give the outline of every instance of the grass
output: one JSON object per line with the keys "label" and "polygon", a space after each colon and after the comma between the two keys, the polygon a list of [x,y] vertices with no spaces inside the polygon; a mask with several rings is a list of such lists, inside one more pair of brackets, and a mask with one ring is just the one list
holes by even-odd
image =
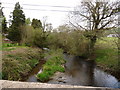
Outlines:
{"label": "grass", "polygon": [[1,47],[0,50],[4,51],[8,51],[15,50],[17,48],[22,48],[20,47],[25,48],[28,46],[22,45],[17,44],[19,43],[5,43],[3,42]]}
{"label": "grass", "polygon": [[40,61],[43,57],[42,50],[38,48],[34,48],[23,46],[17,47],[19,46],[15,47],[17,46],[13,46],[11,47],[4,47],[3,53],[2,66],[2,78],[6,80],[16,80],[14,81],[22,80],[22,77],[24,77],[28,75],[28,74],[32,69],[33,68],[39,63],[39,59]]}
{"label": "grass", "polygon": [[42,82],[48,81],[49,80],[51,76],[53,76],[55,72],[64,72],[65,70],[63,66],[63,65],[65,62],[64,58],[63,60],[62,51],[60,50],[55,50],[57,51],[51,50],[53,51],[49,51],[47,55],[49,57],[45,64],[43,66],[43,71],[41,73],[37,74],[37,78]]}
{"label": "grass", "polygon": [[101,38],[104,40],[98,40],[96,44],[96,50],[95,48],[96,58],[96,62],[99,66],[103,67],[104,71],[105,70],[115,71],[120,70],[120,67],[118,67],[118,50],[116,45],[114,41],[117,41],[117,38],[111,37],[107,37],[109,38]]}
{"label": "grass", "polygon": [[18,48],[21,47],[19,48],[24,47],[28,47],[24,45],[20,45],[17,43],[2,43],[2,50],[5,51],[3,50],[8,51],[16,49],[14,48]]}
{"label": "grass", "polygon": [[12,44],[14,43],[3,43],[3,48],[6,47],[10,47],[19,46],[19,44],[18,43]]}

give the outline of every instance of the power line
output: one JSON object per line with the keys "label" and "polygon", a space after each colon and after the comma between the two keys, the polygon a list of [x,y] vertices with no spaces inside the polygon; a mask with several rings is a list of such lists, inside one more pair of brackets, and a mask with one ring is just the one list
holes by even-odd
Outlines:
{"label": "power line", "polygon": [[[40,9],[33,9],[23,8],[23,10],[29,10],[42,11],[47,11],[60,12],[75,12],[73,11],[61,10],[52,10]],[[14,9],[13,7],[12,7],[5,7],[3,8]]]}
{"label": "power line", "polygon": [[[48,5],[44,5],[32,4],[23,4],[21,5],[30,6],[34,6],[47,7],[53,7],[66,8],[73,8],[75,7],[63,6],[56,6]],[[0,3],[9,4],[13,4],[16,5],[14,3],[2,2]]]}

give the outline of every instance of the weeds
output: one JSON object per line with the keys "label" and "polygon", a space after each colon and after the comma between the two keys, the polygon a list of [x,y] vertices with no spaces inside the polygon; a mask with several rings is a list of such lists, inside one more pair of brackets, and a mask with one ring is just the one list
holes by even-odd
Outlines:
{"label": "weeds", "polygon": [[98,40],[96,44],[96,50],[95,48],[96,58],[96,63],[101,66],[105,69],[108,68],[112,70],[113,71],[119,70],[118,69],[118,51],[116,45],[114,41],[115,38],[103,38],[103,40]]}
{"label": "weeds", "polygon": [[65,70],[63,66],[61,66],[65,63],[65,59],[64,61],[61,50],[55,50],[57,51],[52,50],[52,52],[51,50],[47,56],[51,56],[49,58],[43,66],[43,72],[39,74],[37,74],[37,78],[41,81],[44,82],[49,80],[51,76],[53,76],[55,72],[58,72],[56,71],[60,72],[64,72]]}
{"label": "weeds", "polygon": [[19,44],[18,43],[12,44],[14,43],[3,43],[3,48],[6,47],[10,47],[19,46]]}
{"label": "weeds", "polygon": [[43,58],[42,51],[41,49],[35,48],[29,48],[31,47],[24,48],[20,47],[22,48],[16,48],[15,50],[4,52],[6,51],[3,51],[4,57],[3,55],[2,66],[3,66],[2,69],[2,78],[6,80],[22,80],[22,77],[27,75],[32,69],[34,67],[39,63],[39,59],[40,60]]}

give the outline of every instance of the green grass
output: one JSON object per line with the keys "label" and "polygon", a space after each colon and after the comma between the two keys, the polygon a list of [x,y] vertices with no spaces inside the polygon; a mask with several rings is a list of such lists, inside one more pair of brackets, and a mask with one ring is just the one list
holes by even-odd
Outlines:
{"label": "green grass", "polygon": [[63,66],[62,66],[65,62],[64,58],[63,60],[62,52],[60,50],[56,50],[56,51],[53,50],[47,53],[50,53],[46,55],[50,57],[49,58],[43,66],[43,72],[39,74],[37,74],[37,78],[42,82],[48,81],[50,77],[54,75],[55,72],[64,72],[65,70]]}
{"label": "green grass", "polygon": [[96,62],[98,65],[104,67],[102,68],[106,70],[107,69],[108,69],[112,71],[114,71],[119,70],[118,65],[118,51],[117,47],[115,43],[116,40],[117,42],[117,38],[111,37],[113,38],[108,38],[110,37],[106,38],[101,38],[104,40],[98,40],[96,44],[95,55],[96,53]]}
{"label": "green grass", "polygon": [[4,51],[8,51],[15,50],[15,48],[23,48],[24,46],[24,48],[28,47],[24,45],[20,45],[17,43],[12,44],[14,43],[2,43],[2,45],[0,49],[0,50]]}
{"label": "green grass", "polygon": [[14,44],[10,43],[3,43],[3,47],[10,47],[19,46],[19,44],[17,43]]}
{"label": "green grass", "polygon": [[22,78],[28,75],[28,74],[32,69],[33,68],[39,63],[39,59],[40,61],[43,57],[43,54],[41,49],[37,48],[25,47],[27,48],[23,47],[15,47],[15,49],[10,51],[3,51],[2,67],[2,79],[9,80],[13,80],[17,81],[18,80],[22,80]]}

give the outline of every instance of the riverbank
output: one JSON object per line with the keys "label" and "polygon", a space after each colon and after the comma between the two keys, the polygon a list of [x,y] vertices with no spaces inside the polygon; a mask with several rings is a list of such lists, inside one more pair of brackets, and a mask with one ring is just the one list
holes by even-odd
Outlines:
{"label": "riverbank", "polygon": [[43,66],[42,68],[42,72],[37,74],[37,78],[42,82],[44,82],[49,81],[52,76],[57,72],[65,72],[65,68],[64,67],[65,61],[63,57],[63,51],[60,49],[56,49],[58,50],[51,50],[47,52],[45,56],[46,58],[46,62]]}
{"label": "riverbank", "polygon": [[[82,57],[66,54],[64,54],[64,57],[66,61],[65,68],[65,73],[61,73],[59,72],[55,73],[55,74],[52,78],[51,76],[51,81],[50,79],[47,83],[57,84],[70,85],[75,85],[90,86],[99,87],[97,86],[104,87],[108,87],[117,88],[119,87],[119,83],[117,79],[112,75],[103,71],[102,69],[97,68],[94,62],[95,61],[89,60],[88,60],[81,58]],[[112,79],[112,83],[111,81]]]}
{"label": "riverbank", "polygon": [[108,37],[106,38],[101,38],[101,40],[98,40],[95,47],[95,53],[96,59],[95,59],[97,66],[106,72],[108,72],[113,75],[120,80],[120,67],[118,63],[119,61],[118,54],[119,56],[118,51],[116,43],[117,41],[118,43],[117,38],[112,37]]}
{"label": "riverbank", "polygon": [[43,57],[43,53],[41,49],[37,48],[30,47],[24,46],[15,45],[9,44],[8,45],[4,44],[2,50],[3,50],[2,57],[3,55],[2,60],[2,79],[7,80],[19,81],[23,80],[23,77],[26,77],[31,71],[40,61],[40,59],[41,61]]}

